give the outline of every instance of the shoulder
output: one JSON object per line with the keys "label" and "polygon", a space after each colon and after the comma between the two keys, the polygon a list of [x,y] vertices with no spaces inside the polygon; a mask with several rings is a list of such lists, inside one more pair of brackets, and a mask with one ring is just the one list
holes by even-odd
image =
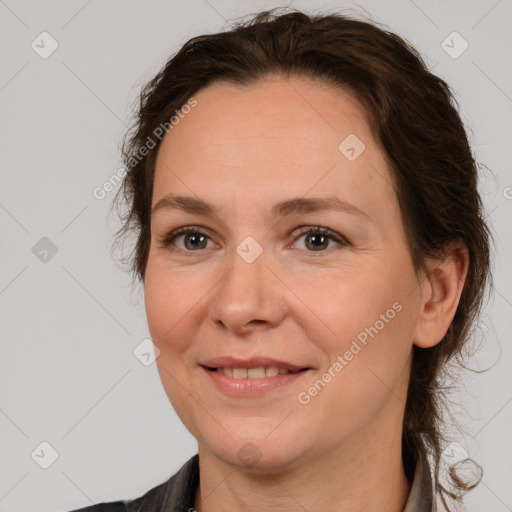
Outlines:
{"label": "shoulder", "polygon": [[[142,496],[131,500],[117,501],[98,503],[87,507],[74,510],[68,512],[138,512],[141,510],[159,511],[160,509],[155,507],[162,504],[162,498],[166,493],[170,480],[169,480],[153,488]],[[141,508],[143,504],[145,508]]]}
{"label": "shoulder", "polygon": [[126,502],[120,501],[116,501],[118,502],[113,502],[97,504],[83,508],[77,509],[69,512],[125,512],[128,510],[127,507]]}
{"label": "shoulder", "polygon": [[165,481],[164,483],[152,489],[142,497],[127,501],[117,501],[100,503],[74,510],[68,512],[137,512],[142,504],[144,499],[149,497],[158,493],[159,489],[167,484]]}
{"label": "shoulder", "polygon": [[87,507],[74,510],[69,512],[155,512],[177,510],[182,510],[183,506],[188,506],[193,500],[197,484],[199,480],[198,463],[198,455],[196,454],[184,464],[180,470],[166,481],[147,491],[143,496],[130,500],[107,502],[92,505]]}

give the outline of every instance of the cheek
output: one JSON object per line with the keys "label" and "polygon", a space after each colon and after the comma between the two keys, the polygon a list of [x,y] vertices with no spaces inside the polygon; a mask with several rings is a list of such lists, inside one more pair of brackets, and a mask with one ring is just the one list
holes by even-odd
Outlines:
{"label": "cheek", "polygon": [[175,351],[181,351],[179,344],[169,341],[184,339],[184,336],[178,336],[179,331],[194,305],[199,299],[192,291],[197,288],[191,283],[189,278],[180,279],[178,275],[149,260],[146,272],[145,287],[145,307],[149,329],[154,343],[158,345],[162,352]]}
{"label": "cheek", "polygon": [[400,282],[393,279],[391,274],[385,275],[384,268],[379,280],[370,272],[363,278],[345,282],[345,286],[329,293],[321,316],[336,334],[323,339],[323,349],[327,354],[331,365],[341,357],[342,370],[337,366],[344,377],[337,382],[357,395],[365,389],[368,394],[379,393],[380,379],[392,387],[403,372],[410,354],[415,323],[415,307],[404,279]]}
{"label": "cheek", "polygon": [[[185,331],[195,312],[194,306],[200,300],[190,291],[198,288],[191,285],[190,278],[179,279],[176,273],[165,269],[148,260],[145,283],[145,306],[149,330],[153,341],[160,351],[156,363],[163,387],[169,399],[178,415],[185,424],[192,425],[190,415],[194,408],[189,393],[184,392],[189,381],[188,368],[185,359],[190,340]],[[198,435],[196,431],[192,429],[192,435]]]}
{"label": "cheek", "polygon": [[409,371],[408,364],[411,348],[413,317],[410,309],[400,301],[393,301],[396,295],[387,293],[378,296],[364,293],[356,300],[343,301],[344,307],[337,307],[330,318],[326,313],[325,320],[331,324],[337,335],[317,340],[327,357],[327,362],[321,373],[309,382],[302,391],[307,394],[301,398],[310,399],[310,411],[329,411],[329,419],[325,427],[326,436],[334,437],[356,431],[363,426],[372,424],[388,406],[395,408],[405,403]]}
{"label": "cheek", "polygon": [[[378,264],[374,259],[371,265],[361,266],[355,271],[341,274],[331,281],[322,283],[316,296],[310,296],[318,317],[318,331],[308,330],[308,336],[326,355],[324,372],[331,369],[331,373],[344,376],[337,379],[333,389],[341,385],[345,391],[349,389],[354,398],[362,393],[374,394],[379,392],[379,378],[390,385],[398,379],[403,372],[410,353],[415,322],[415,309],[410,291],[415,275],[406,271],[406,265],[402,266],[403,274],[401,279],[397,279],[390,267],[383,262]],[[332,368],[337,360],[339,365]]]}
{"label": "cheek", "polygon": [[152,335],[153,341],[157,343],[161,341],[165,332],[169,329],[172,324],[170,321],[171,318],[175,318],[179,313],[175,308],[176,301],[171,299],[168,295],[168,288],[164,281],[158,278],[154,273],[150,272],[149,267],[146,274],[145,289],[145,306],[149,329]]}
{"label": "cheek", "polygon": [[395,302],[401,303],[401,290],[395,286],[384,268],[367,265],[355,268],[350,271],[334,272],[326,279],[318,281],[315,288],[305,283],[304,294],[306,290],[316,290],[315,294],[308,291],[308,299],[322,324],[329,330],[335,347],[342,348],[346,342],[356,338],[361,334],[360,338],[364,342],[364,332],[376,324],[379,331],[384,331],[397,315],[398,304],[393,308]]}

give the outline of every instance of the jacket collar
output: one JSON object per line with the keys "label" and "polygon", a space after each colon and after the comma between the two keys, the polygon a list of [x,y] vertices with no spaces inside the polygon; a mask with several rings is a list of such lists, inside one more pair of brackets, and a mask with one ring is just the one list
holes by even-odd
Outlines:
{"label": "jacket collar", "polygon": [[403,512],[436,512],[433,503],[433,494],[432,481],[430,469],[425,451],[419,449],[414,477],[408,499]]}

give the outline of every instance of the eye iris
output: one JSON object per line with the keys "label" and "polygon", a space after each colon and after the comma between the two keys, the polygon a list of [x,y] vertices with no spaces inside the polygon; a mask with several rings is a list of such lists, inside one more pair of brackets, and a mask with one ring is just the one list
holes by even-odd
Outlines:
{"label": "eye iris", "polygon": [[[189,249],[200,249],[205,248],[206,237],[200,234],[194,233],[190,234],[190,233],[185,235],[184,240],[185,246]],[[192,245],[190,245],[186,242],[191,242]],[[196,243],[197,242],[200,244],[196,245]]]}
{"label": "eye iris", "polygon": [[306,242],[307,246],[313,248],[314,251],[320,250],[326,248],[328,244],[328,237],[325,236],[320,234],[311,234],[306,237],[306,241],[307,241],[313,241],[311,246],[308,242]]}

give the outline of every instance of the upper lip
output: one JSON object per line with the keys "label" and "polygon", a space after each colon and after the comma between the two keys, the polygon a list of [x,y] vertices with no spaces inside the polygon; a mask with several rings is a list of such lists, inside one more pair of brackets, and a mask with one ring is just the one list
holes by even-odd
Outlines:
{"label": "upper lip", "polygon": [[247,368],[266,367],[264,368],[275,367],[282,369],[286,369],[290,371],[297,371],[310,368],[306,366],[295,365],[288,362],[266,357],[255,357],[244,360],[226,356],[224,357],[218,357],[206,360],[200,364],[203,366],[209,368]]}

